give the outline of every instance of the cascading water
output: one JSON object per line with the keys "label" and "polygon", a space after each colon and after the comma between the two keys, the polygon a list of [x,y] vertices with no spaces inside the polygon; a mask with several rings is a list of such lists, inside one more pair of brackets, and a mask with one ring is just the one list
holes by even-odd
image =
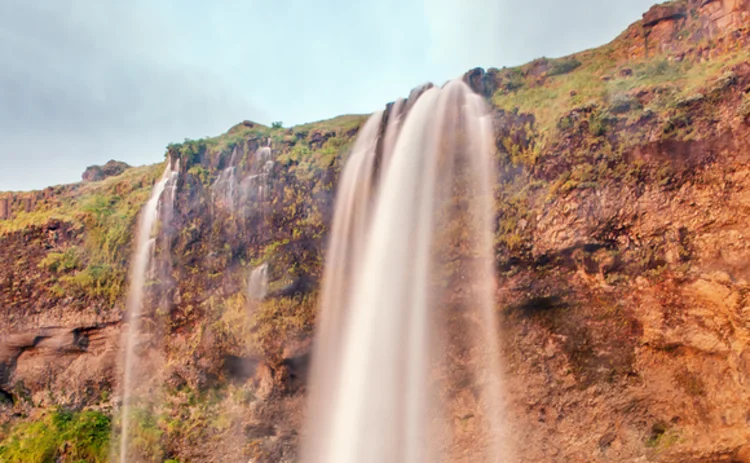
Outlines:
{"label": "cascading water", "polygon": [[222,205],[233,212],[237,205],[237,199],[236,195],[237,185],[237,175],[236,177],[238,152],[236,146],[232,153],[228,166],[221,172],[212,186],[213,201]]}
{"label": "cascading water", "polygon": [[248,297],[254,301],[260,301],[264,299],[266,295],[268,286],[268,263],[264,263],[252,270],[248,282]]}
{"label": "cascading water", "polygon": [[[263,219],[266,213],[266,199],[268,186],[267,182],[274,165],[271,147],[262,147],[256,151],[252,160],[249,173],[242,182],[241,187],[243,197],[248,199],[246,216],[252,212],[260,214]],[[268,285],[268,263],[264,262],[252,270],[248,279],[248,296],[251,301],[260,301],[264,299],[267,293]],[[262,228],[256,230],[257,235],[262,235]],[[260,220],[260,227],[263,227],[264,220]]]}
{"label": "cascading water", "polygon": [[328,404],[334,401],[333,374],[339,366],[343,330],[348,313],[347,306],[351,293],[351,275],[359,268],[367,237],[376,169],[376,151],[379,128],[383,114],[382,110],[372,115],[361,130],[343,171],[338,191],[326,265],[324,271],[322,294],[322,311],[319,316],[311,382],[308,416],[309,427],[308,454],[316,454],[329,425]]}
{"label": "cascading water", "polygon": [[380,114],[374,115],[363,129],[342,175],[326,268],[320,321],[314,351],[309,414],[303,456],[306,463],[413,463],[443,461],[505,461],[510,459],[504,436],[500,391],[499,350],[494,310],[493,235],[493,158],[491,121],[482,99],[461,82],[453,81],[443,87],[424,90],[415,102],[409,102],[403,123],[385,127],[385,146],[390,136],[395,138],[391,157],[383,164],[382,181],[373,197],[372,172],[368,167],[378,145]]}
{"label": "cascading water", "polygon": [[178,177],[178,169],[172,170],[169,161],[163,175],[153,188],[149,199],[143,208],[140,215],[135,240],[135,247],[131,266],[126,306],[127,313],[128,329],[126,333],[124,356],[124,377],[122,387],[121,434],[120,438],[119,459],[120,463],[133,461],[129,455],[130,450],[131,412],[137,365],[136,347],[139,343],[141,319],[146,282],[149,268],[152,263],[156,239],[154,235],[159,215],[159,208],[160,200],[164,192],[168,191],[167,217],[171,215],[175,195],[174,190]]}
{"label": "cascading water", "polygon": [[400,98],[394,102],[390,109],[384,136],[384,141],[380,165],[381,177],[385,176],[398,138],[406,109],[406,100]]}
{"label": "cascading water", "polygon": [[252,161],[248,175],[243,179],[241,187],[243,192],[243,196],[251,200],[261,202],[265,200],[266,192],[266,182],[274,164],[272,156],[272,152],[270,147],[262,147],[255,152]]}

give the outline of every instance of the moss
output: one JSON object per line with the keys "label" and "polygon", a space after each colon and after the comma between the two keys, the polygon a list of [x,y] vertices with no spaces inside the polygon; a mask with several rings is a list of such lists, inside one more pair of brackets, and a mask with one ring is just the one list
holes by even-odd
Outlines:
{"label": "moss", "polygon": [[314,325],[317,302],[317,297],[314,293],[310,295],[272,299],[262,302],[256,309],[251,322],[252,342],[256,349],[273,362],[281,362],[283,350],[287,341],[305,335],[310,335]]}
{"label": "moss", "polygon": [[648,436],[645,442],[646,446],[658,450],[664,450],[679,442],[679,433],[667,423],[663,421],[657,421],[652,426]]}
{"label": "moss", "polygon": [[200,165],[197,164],[192,166],[188,170],[188,174],[195,177],[199,180],[202,185],[206,186],[210,186],[210,173],[207,169]]}
{"label": "moss", "polygon": [[73,412],[62,409],[56,409],[37,420],[23,423],[15,427],[0,444],[0,461],[11,463],[47,463],[53,461],[63,463],[77,463],[83,461],[94,463],[103,463],[108,462],[110,429],[110,418],[100,412],[90,411]]}
{"label": "moss", "polygon": [[702,379],[696,374],[686,370],[683,370],[676,373],[674,376],[675,383],[688,394],[694,397],[702,396],[705,395],[705,385]]}
{"label": "moss", "polygon": [[66,273],[81,268],[82,262],[81,250],[76,247],[70,247],[62,252],[57,252],[53,251],[48,253],[46,257],[37,266],[53,273]]}

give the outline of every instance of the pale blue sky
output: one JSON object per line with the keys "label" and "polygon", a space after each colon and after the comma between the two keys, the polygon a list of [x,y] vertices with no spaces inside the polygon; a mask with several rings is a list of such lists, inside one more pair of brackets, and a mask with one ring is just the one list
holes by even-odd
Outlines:
{"label": "pale blue sky", "polygon": [[476,66],[497,67],[520,64],[541,56],[557,57],[608,42],[649,8],[653,0],[578,0],[381,0],[376,2],[280,0],[131,0],[1,0],[0,5],[0,190],[24,190],[77,181],[87,165],[103,163],[113,158],[137,165],[161,161],[167,143],[218,134],[245,118],[264,123],[280,120],[287,126],[345,114],[372,112],[424,82],[442,83]]}

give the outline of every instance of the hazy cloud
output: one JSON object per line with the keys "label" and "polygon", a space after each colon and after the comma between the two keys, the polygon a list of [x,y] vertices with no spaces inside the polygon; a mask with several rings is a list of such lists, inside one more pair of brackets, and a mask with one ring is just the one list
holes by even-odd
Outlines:
{"label": "hazy cloud", "polygon": [[215,0],[209,3],[192,0],[1,0],[0,5],[0,190],[37,188],[56,183],[76,181],[85,166],[115,158],[134,164],[158,162],[167,143],[222,133],[240,120],[251,119],[266,123],[280,119],[288,125],[350,113],[372,112],[426,80],[440,84],[472,67],[515,65],[543,55],[557,56],[608,42],[647,8],[653,0],[584,0],[577,2],[554,0],[384,0],[377,2],[282,0]]}
{"label": "hazy cloud", "polygon": [[3,165],[0,174],[0,189],[29,188],[78,179],[85,165],[120,158],[135,164],[156,162],[168,142],[216,134],[243,118],[264,117],[244,97],[241,91],[228,85],[216,73],[173,59],[179,47],[178,36],[167,21],[158,23],[159,15],[144,2],[119,3],[72,0],[17,1],[7,0],[0,5],[0,102],[0,157]]}
{"label": "hazy cloud", "polygon": [[547,0],[423,0],[425,15],[430,30],[430,59],[438,63],[451,63],[460,62],[464,67],[481,66],[485,67],[520,64],[541,56],[558,57],[608,42],[638,18],[653,4],[655,0],[581,0],[577,1]]}

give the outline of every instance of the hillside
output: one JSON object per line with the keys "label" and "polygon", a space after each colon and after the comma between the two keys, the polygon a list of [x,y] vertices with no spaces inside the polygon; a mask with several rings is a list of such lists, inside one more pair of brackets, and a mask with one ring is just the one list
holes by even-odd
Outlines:
{"label": "hillside", "polygon": [[[498,156],[496,262],[504,362],[509,383],[508,406],[520,461],[569,461],[750,462],[750,307],[747,303],[750,217],[750,4],[747,0],[679,0],[656,6],[608,45],[559,59],[539,59],[518,68],[470,70],[463,78],[492,105]],[[343,116],[292,128],[266,127],[246,120],[219,137],[169,145],[165,158],[179,172],[172,222],[163,224],[156,244],[156,269],[148,295],[153,333],[143,352],[158,352],[164,364],[157,377],[160,399],[140,409],[138,442],[157,461],[295,461],[305,394],[305,374],[317,309],[318,291],[337,181],[347,153],[367,116]],[[26,193],[0,194],[0,461],[107,461],[110,419],[120,404],[118,358],[124,321],[126,280],[137,214],[166,163],[130,169],[99,181],[97,168],[87,182]],[[273,162],[261,176],[259,192],[238,203],[222,186],[223,174],[248,178],[261,172],[258,151],[270,145]],[[265,263],[268,269],[268,293],[256,301],[246,288],[252,273]]]}

